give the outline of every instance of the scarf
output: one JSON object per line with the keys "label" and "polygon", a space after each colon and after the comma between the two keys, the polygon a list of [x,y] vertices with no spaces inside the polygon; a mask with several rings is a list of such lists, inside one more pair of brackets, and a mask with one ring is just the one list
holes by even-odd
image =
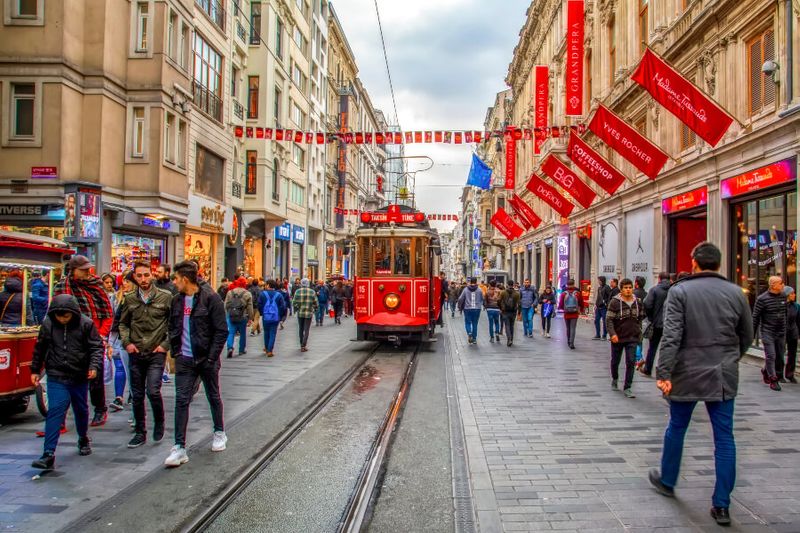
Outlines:
{"label": "scarf", "polygon": [[61,279],[54,289],[54,295],[65,294],[73,295],[78,301],[82,314],[93,320],[100,320],[114,317],[114,312],[108,296],[105,291],[102,281],[98,276],[92,276],[85,280],[76,280],[70,276]]}

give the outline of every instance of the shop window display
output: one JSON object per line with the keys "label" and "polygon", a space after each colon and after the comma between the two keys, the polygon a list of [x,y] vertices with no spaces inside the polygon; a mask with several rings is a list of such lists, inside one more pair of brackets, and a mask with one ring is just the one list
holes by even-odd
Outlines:
{"label": "shop window display", "polygon": [[64,225],[54,226],[21,226],[1,225],[0,230],[18,232],[47,237],[63,241],[65,234]]}
{"label": "shop window display", "polygon": [[185,237],[184,246],[186,259],[195,261],[199,266],[199,273],[203,278],[207,280],[211,279],[212,265],[212,244],[210,235],[191,233],[186,232]]}
{"label": "shop window display", "polygon": [[153,271],[163,262],[165,253],[165,243],[162,239],[114,233],[112,236],[112,245],[111,250],[112,256],[111,269],[111,273],[116,276],[120,275],[126,271],[131,269],[136,261],[144,261],[150,264]]}

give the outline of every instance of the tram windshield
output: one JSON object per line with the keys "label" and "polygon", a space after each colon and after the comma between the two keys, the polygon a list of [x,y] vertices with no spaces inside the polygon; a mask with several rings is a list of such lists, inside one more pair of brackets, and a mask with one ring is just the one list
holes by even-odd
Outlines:
{"label": "tram windshield", "polygon": [[414,276],[418,277],[427,276],[426,267],[427,239],[418,237],[374,238],[363,237],[359,239],[359,250],[362,255],[360,261],[360,275],[364,277],[387,276]]}

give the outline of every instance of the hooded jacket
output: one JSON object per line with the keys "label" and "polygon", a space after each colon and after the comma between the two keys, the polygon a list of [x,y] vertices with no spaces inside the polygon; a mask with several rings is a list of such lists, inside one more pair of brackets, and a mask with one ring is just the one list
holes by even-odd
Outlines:
{"label": "hooded jacket", "polygon": [[[92,320],[82,315],[77,301],[74,296],[64,294],[53,297],[48,313],[41,326],[34,349],[31,370],[32,374],[39,374],[45,369],[49,379],[70,383],[80,383],[88,381],[87,375],[90,369],[101,373],[104,350],[104,344]],[[72,313],[72,320],[63,326],[55,317],[55,313],[65,311]]]}
{"label": "hooded jacket", "polygon": [[480,310],[483,306],[483,293],[477,285],[468,285],[462,292],[458,301],[458,308],[462,310]]}
{"label": "hooded jacket", "polygon": [[634,296],[633,300],[630,304],[624,301],[621,295],[618,295],[609,302],[606,318],[606,327],[611,338],[616,335],[620,344],[633,343],[638,343],[641,341],[642,333],[641,323],[645,316],[644,306],[640,298]]}
{"label": "hooded jacket", "polygon": [[[21,325],[22,307],[23,299],[22,290],[23,288],[21,279],[17,277],[8,277],[5,281],[3,290],[0,294],[0,323],[7,325]],[[30,304],[27,307],[27,319],[26,324],[31,325],[34,323]]]}

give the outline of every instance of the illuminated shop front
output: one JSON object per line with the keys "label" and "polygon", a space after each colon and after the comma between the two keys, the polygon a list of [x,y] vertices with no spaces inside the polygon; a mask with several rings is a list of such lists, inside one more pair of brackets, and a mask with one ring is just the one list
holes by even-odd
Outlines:
{"label": "illuminated shop front", "polygon": [[707,214],[708,192],[706,185],[698,188],[673,196],[662,201],[662,214],[666,217],[668,249],[668,263],[669,273],[692,272],[691,261],[691,251],[699,243],[707,240],[708,228]]}

